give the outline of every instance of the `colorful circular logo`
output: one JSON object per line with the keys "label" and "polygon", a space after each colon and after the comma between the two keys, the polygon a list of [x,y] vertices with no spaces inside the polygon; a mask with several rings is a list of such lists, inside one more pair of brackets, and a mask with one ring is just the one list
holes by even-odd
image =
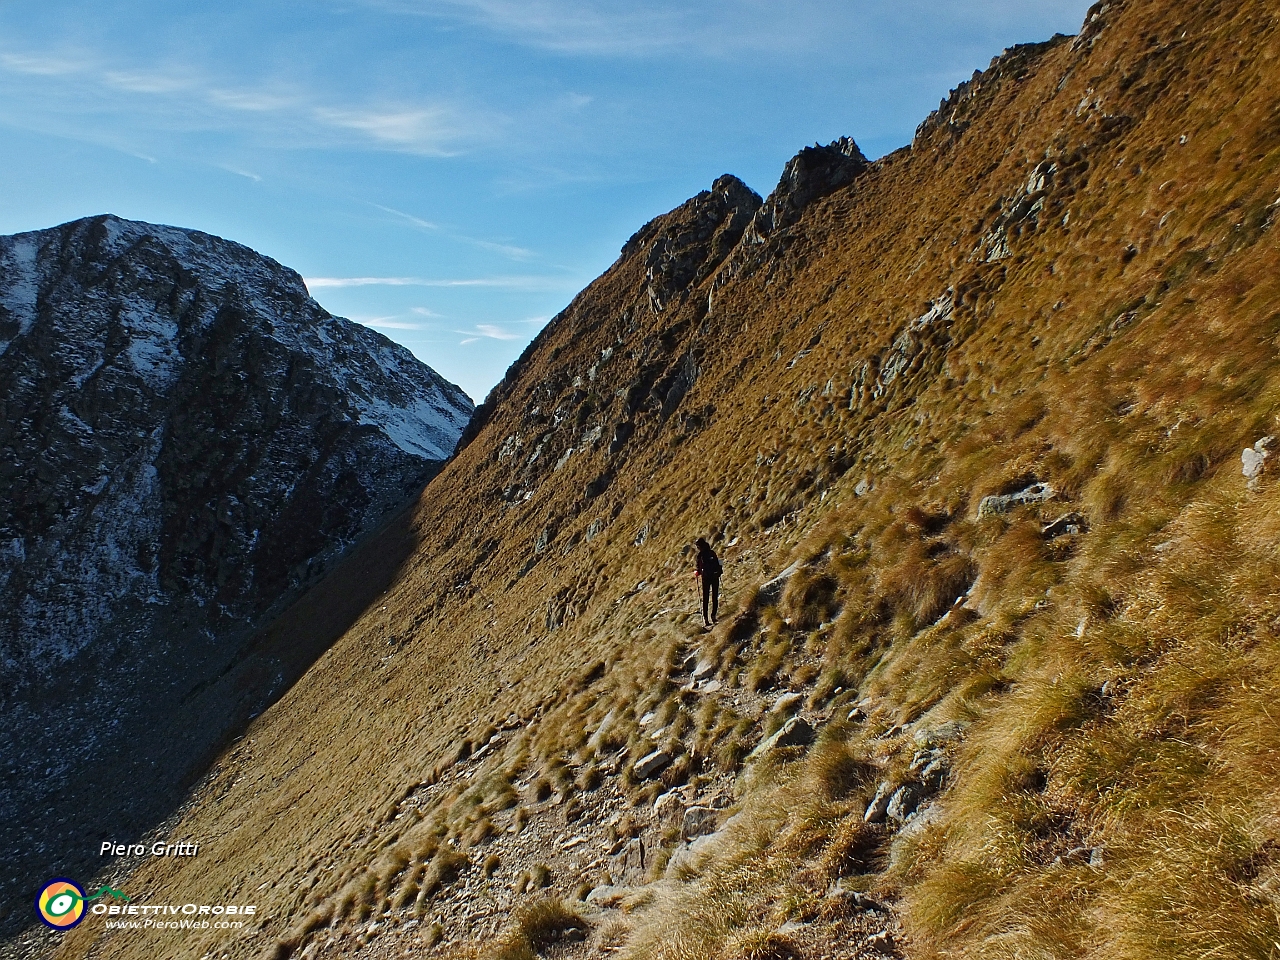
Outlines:
{"label": "colorful circular logo", "polygon": [[35,905],[37,914],[43,923],[55,929],[68,929],[80,923],[85,913],[85,892],[78,884],[68,878],[54,878],[47,882],[41,889],[36,898]]}

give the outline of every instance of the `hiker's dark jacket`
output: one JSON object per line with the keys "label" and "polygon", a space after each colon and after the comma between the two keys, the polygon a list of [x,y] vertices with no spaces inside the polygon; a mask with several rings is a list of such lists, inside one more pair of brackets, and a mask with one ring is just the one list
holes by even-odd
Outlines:
{"label": "hiker's dark jacket", "polygon": [[709,580],[718,579],[722,572],[722,566],[716,554],[709,547],[705,549],[699,548],[696,560],[696,570],[699,576]]}

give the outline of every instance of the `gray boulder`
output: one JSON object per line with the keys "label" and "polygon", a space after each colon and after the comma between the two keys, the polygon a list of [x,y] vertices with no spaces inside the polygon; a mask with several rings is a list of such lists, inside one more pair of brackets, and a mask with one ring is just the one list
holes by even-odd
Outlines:
{"label": "gray boulder", "polygon": [[681,828],[681,838],[686,841],[715,832],[717,821],[717,811],[709,807],[696,806],[688,808],[684,813]]}
{"label": "gray boulder", "polygon": [[624,885],[639,881],[643,878],[646,867],[646,861],[644,845],[639,838],[633,838],[625,843],[621,850],[610,859],[609,872],[617,884]]}
{"label": "gray boulder", "polygon": [[806,746],[814,740],[814,730],[807,720],[801,716],[791,717],[778,731],[762,742],[752,753],[752,757],[761,756],[777,749],[801,746]]}
{"label": "gray boulder", "polygon": [[959,720],[951,720],[931,727],[925,727],[916,731],[913,738],[919,747],[926,748],[933,748],[939,745],[953,742],[961,738],[968,726],[967,722]]}
{"label": "gray boulder", "polygon": [[1054,539],[1061,536],[1088,533],[1088,525],[1087,520],[1081,513],[1072,511],[1046,525],[1042,530],[1042,535],[1047,539]]}
{"label": "gray boulder", "polygon": [[983,498],[979,505],[978,518],[1008,513],[1016,507],[1029,504],[1048,502],[1056,497],[1056,492],[1048,483],[1035,483],[1015,493],[1003,495],[990,495]]}
{"label": "gray boulder", "polygon": [[885,813],[888,818],[897,823],[901,823],[908,819],[918,806],[921,799],[921,791],[915,784],[906,784],[895,791],[886,806]]}
{"label": "gray boulder", "polygon": [[704,857],[717,843],[720,835],[714,833],[699,837],[689,842],[682,843],[676,848],[668,862],[664,875],[668,879],[682,879],[693,873],[697,872]]}
{"label": "gray boulder", "polygon": [[616,909],[621,905],[626,895],[631,892],[630,888],[613,885],[602,885],[594,888],[586,895],[585,902],[594,906],[606,909]]}
{"label": "gray boulder", "polygon": [[797,716],[790,719],[772,738],[774,748],[782,748],[800,746],[806,746],[814,740],[814,730],[807,720],[801,716]]}
{"label": "gray boulder", "polygon": [[1267,457],[1262,452],[1256,451],[1252,448],[1245,448],[1241,454],[1242,466],[1242,473],[1245,478],[1252,479],[1262,475]]}
{"label": "gray boulder", "polygon": [[660,749],[654,751],[643,757],[634,765],[633,772],[636,778],[642,780],[649,779],[657,775],[669,765],[673,759],[672,755],[666,751]]}
{"label": "gray boulder", "polygon": [[864,823],[880,823],[884,821],[889,803],[894,791],[893,785],[887,781],[879,784],[875,793],[864,814]]}
{"label": "gray boulder", "polygon": [[674,821],[682,816],[684,808],[681,788],[676,788],[661,795],[654,801],[654,817],[660,821],[669,820]]}
{"label": "gray boulder", "polygon": [[948,773],[948,765],[945,757],[939,757],[931,762],[922,769],[918,775],[921,789],[927,796],[938,792],[945,783]]}
{"label": "gray boulder", "polygon": [[1241,456],[1243,476],[1252,481],[1257,480],[1265,471],[1266,462],[1276,441],[1276,437],[1268,436],[1257,440],[1253,447],[1244,449]]}
{"label": "gray boulder", "polygon": [[758,591],[758,601],[761,606],[776,604],[780,598],[787,582],[803,566],[799,560],[790,565],[779,574],[763,584]]}
{"label": "gray boulder", "polygon": [[799,705],[803,699],[802,695],[794,692],[790,692],[779,697],[772,707],[772,711],[776,713],[785,713],[789,712]]}

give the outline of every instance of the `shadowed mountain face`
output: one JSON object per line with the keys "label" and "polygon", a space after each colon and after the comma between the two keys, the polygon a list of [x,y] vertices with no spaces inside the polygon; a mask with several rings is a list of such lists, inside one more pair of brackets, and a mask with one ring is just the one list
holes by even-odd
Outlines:
{"label": "shadowed mountain face", "polygon": [[147,634],[162,615],[214,633],[251,623],[422,486],[451,450],[472,409],[467,397],[384,337],[321,310],[296,274],[246,248],[204,234],[101,217],[0,240],[0,379],[7,385],[0,407],[0,481],[7,493],[0,507],[0,649],[8,685],[50,673],[86,651],[110,659]]}
{"label": "shadowed mountain face", "polygon": [[[244,247],[209,235],[104,216],[0,240],[0,645],[5,809],[40,810],[44,828],[93,782],[112,794],[123,774],[133,777],[141,798],[126,814],[97,802],[79,837],[106,827],[131,835],[146,827],[232,722],[262,708],[297,671],[264,665],[210,713],[186,716],[196,729],[171,734],[193,754],[154,772],[160,746],[120,746],[147,729],[171,729],[196,694],[243,663],[252,630],[421,489],[451,452],[473,408],[467,396],[380,334],[326,313],[310,298],[299,275]],[[55,843],[42,827],[35,834],[50,843],[41,860],[26,841],[22,853],[56,869]]]}
{"label": "shadowed mountain face", "polygon": [[[372,556],[406,551],[377,597],[197,785],[167,837],[203,841],[198,862],[155,859],[104,870],[100,878],[165,902],[256,902],[254,923],[185,939],[193,957],[582,957],[1126,957],[1267,956],[1278,941],[1276,799],[1280,731],[1267,711],[1280,693],[1280,540],[1274,458],[1280,432],[1280,255],[1275,240],[1280,167],[1280,22],[1264,0],[1193,5],[1131,0],[1097,5],[1080,36],[1012,49],[954,92],[904,149],[868,165],[848,141],[802,151],[765,201],[730,177],[638,231],[615,264],[545,329],[482,406],[459,450],[397,527],[368,541]],[[263,641],[281,647],[335,622],[322,604],[368,580],[353,561],[275,620]],[[54,943],[60,957],[150,958],[157,935],[87,922]],[[720,625],[701,627],[690,541],[708,538],[725,564]]]}

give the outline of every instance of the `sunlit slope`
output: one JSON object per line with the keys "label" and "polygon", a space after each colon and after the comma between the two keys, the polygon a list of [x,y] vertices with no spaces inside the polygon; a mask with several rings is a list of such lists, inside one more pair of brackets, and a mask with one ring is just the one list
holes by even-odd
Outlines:
{"label": "sunlit slope", "polygon": [[[616,789],[641,815],[666,788],[736,775],[771,723],[767,703],[792,690],[822,737],[735,783],[743,832],[615,920],[633,956],[750,956],[751,943],[783,943],[788,918],[824,930],[830,884],[849,883],[893,906],[902,928],[896,949],[907,956],[1268,956],[1280,938],[1277,919],[1277,658],[1279,522],[1272,476],[1242,477],[1241,450],[1276,432],[1280,265],[1273,226],[1280,192],[1280,43],[1272,6],[1260,1],[1229,4],[1113,3],[1076,38],[1011,52],[926,121],[914,143],[804,206],[796,223],[759,233],[746,224],[758,201],[729,179],[638,233],[615,265],[546,329],[496,392],[472,438],[392,536],[419,542],[380,598],[217,766],[173,835],[202,840],[197,860],[147,863],[127,880],[149,899],[257,902],[261,923],[247,932],[186,937],[182,955],[357,955],[353,931],[385,913],[384,945],[411,916],[430,921],[451,883],[440,850],[458,851],[479,872],[493,828],[544,814],[536,783],[564,792]],[[952,721],[947,777],[920,820],[866,826],[863,815],[879,786],[908,783],[919,737]],[[689,539],[710,535],[726,561],[729,616],[705,637],[694,628]],[[87,923],[67,937],[63,956],[154,957],[154,933],[103,938]],[[679,774],[647,782],[632,767],[654,744],[639,722],[649,710],[666,720]],[[738,700],[688,697],[672,676],[692,650]],[[502,726],[504,738],[459,779],[451,763]],[[274,629],[304,637],[310,628],[305,600]],[[318,589],[345,591],[361,569],[348,564]],[[753,589],[797,560],[802,564],[781,589]],[[603,871],[552,882],[565,898]]]}

